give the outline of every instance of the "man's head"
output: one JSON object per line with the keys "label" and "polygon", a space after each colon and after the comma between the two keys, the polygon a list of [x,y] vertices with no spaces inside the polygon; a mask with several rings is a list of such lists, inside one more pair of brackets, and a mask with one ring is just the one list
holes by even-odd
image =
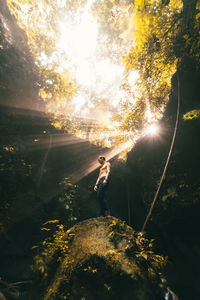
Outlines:
{"label": "man's head", "polygon": [[99,156],[98,158],[98,162],[101,164],[103,164],[106,160],[107,159],[103,156]]}

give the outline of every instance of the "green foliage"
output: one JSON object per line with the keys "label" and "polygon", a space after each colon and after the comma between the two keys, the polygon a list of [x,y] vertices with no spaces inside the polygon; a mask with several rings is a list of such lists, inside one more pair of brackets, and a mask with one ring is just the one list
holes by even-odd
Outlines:
{"label": "green foliage", "polygon": [[134,18],[135,32],[134,34],[135,42],[127,56],[124,56],[124,64],[125,62],[127,72],[133,69],[137,69],[139,73],[139,78],[137,82],[137,93],[140,95],[138,101],[143,101],[145,105],[145,98],[150,104],[151,110],[154,107],[160,108],[167,103],[170,87],[170,82],[172,74],[176,71],[176,58],[173,51],[174,36],[177,34],[178,27],[180,23],[179,13],[181,12],[181,1],[170,1],[169,6],[164,6],[161,1],[149,1],[142,2],[144,1],[136,1],[134,9]]}
{"label": "green foliage", "polygon": [[185,120],[189,120],[196,119],[200,117],[200,110],[193,110],[191,111],[190,111],[183,115],[183,119]]}
{"label": "green foliage", "polygon": [[16,1],[11,0],[7,1],[10,11],[14,14],[18,21],[20,26],[25,30],[28,37],[28,42],[33,54],[37,59],[43,51],[46,55],[52,54],[55,49],[55,41],[53,42],[52,38],[52,34],[57,32],[56,23],[56,18],[61,8],[56,1],[52,1],[51,4],[48,0],[44,0],[37,2],[38,1],[20,0]]}
{"label": "green foliage", "polygon": [[166,266],[168,258],[160,255],[155,254],[153,250],[153,245],[154,239],[148,240],[142,232],[140,232],[135,235],[136,241],[135,239],[136,247],[136,251],[137,263],[141,266],[144,271],[147,271],[148,276],[154,280],[158,280],[159,275],[161,275],[161,280],[160,284],[165,283],[166,281],[162,276],[161,270]]}
{"label": "green foliage", "polygon": [[[171,79],[176,70],[177,61],[187,55],[199,62],[200,45],[199,40],[200,25],[199,10],[200,6],[199,1],[192,0],[190,8],[180,0],[173,0],[165,3],[160,0],[137,1],[109,0],[102,1],[94,0],[91,6],[91,12],[98,22],[100,31],[96,55],[99,60],[108,58],[118,64],[121,63],[122,54],[126,70],[125,78],[120,90],[125,94],[118,108],[113,107],[106,87],[100,98],[98,93],[86,91],[85,95],[91,98],[83,107],[87,115],[95,119],[99,116],[100,124],[96,122],[74,118],[73,109],[71,100],[75,95],[77,90],[68,71],[62,67],[69,59],[66,54],[60,52],[58,48],[60,34],[59,22],[66,12],[71,16],[85,8],[86,0],[64,1],[55,0],[51,2],[45,0],[39,1],[20,0],[16,1],[9,0],[8,4],[12,12],[16,17],[20,25],[27,33],[29,45],[35,60],[35,70],[39,78],[37,85],[40,89],[40,97],[44,100],[48,112],[56,116],[52,123],[57,128],[64,128],[71,133],[83,138],[89,138],[91,142],[105,146],[110,146],[124,144],[124,142],[140,133],[145,124],[150,122],[146,112],[151,112],[154,119],[160,119],[168,99],[171,88]],[[133,87],[128,81],[129,72],[138,71],[139,76]],[[104,137],[99,141],[99,132],[103,132]],[[103,124],[106,118],[110,120]],[[113,120],[118,116],[118,121]],[[111,124],[112,129],[107,127]]]}
{"label": "green foliage", "polygon": [[199,11],[200,6],[199,1],[191,1],[191,5],[187,5],[185,1],[171,1],[165,4],[162,0],[153,1],[149,0],[147,1],[137,0],[134,6],[132,23],[133,21],[135,29],[134,36],[134,43],[127,55],[123,57],[127,73],[133,70],[138,70],[139,76],[135,88],[136,98],[139,103],[142,102],[142,105],[138,106],[140,113],[135,113],[135,110],[126,112],[127,118],[124,119],[124,125],[130,127],[138,120],[137,126],[141,120],[144,120],[142,113],[149,105],[150,109],[156,113],[163,110],[167,102],[171,88],[171,78],[176,70],[177,59],[181,60],[185,56],[189,56],[197,62],[197,69],[200,62],[199,55],[200,51],[199,34],[200,30]]}
{"label": "green foliage", "polygon": [[[41,299],[55,299],[59,298],[63,299],[66,295],[71,299],[75,296],[79,298],[93,296],[95,287],[95,292],[99,299],[105,294],[105,298],[115,298],[118,292],[118,286],[119,284],[125,287],[134,286],[133,293],[133,299],[150,299],[148,295],[154,295],[155,299],[159,298],[163,287],[166,288],[166,284],[162,274],[163,269],[166,259],[151,253],[153,240],[148,241],[143,234],[134,232],[132,228],[128,226],[123,222],[113,217],[108,218],[94,218],[86,220],[77,224],[67,231],[65,236],[61,231],[61,242],[54,239],[50,240],[50,247],[54,247],[51,242],[56,243],[58,246],[53,254],[54,258],[46,259],[49,255],[48,249],[46,255],[43,255],[44,259],[40,261],[41,257],[37,257],[38,265],[36,269],[38,277],[38,285],[35,283],[35,296],[34,293],[30,299],[35,299],[39,295]],[[49,266],[43,265],[46,270],[46,276],[44,270],[37,270],[46,262]],[[117,239],[116,247],[113,242],[113,237]],[[109,234],[113,231],[117,232],[117,236]],[[51,224],[46,224],[44,228],[49,228]],[[63,252],[63,241],[68,242],[64,247]],[[111,288],[112,294],[108,293]],[[57,261],[60,256],[61,260]],[[58,233],[54,237],[59,236]],[[146,292],[142,293],[143,289]],[[139,296],[140,293],[144,294]]]}
{"label": "green foliage", "polygon": [[[178,196],[176,189],[176,187],[172,186],[167,189],[167,194],[163,195],[162,197],[162,201],[164,202],[169,198],[173,199],[171,198],[177,198]],[[182,187],[181,185],[180,187]]]}
{"label": "green foliage", "polygon": [[42,67],[44,68],[38,68],[38,72],[42,81],[42,87],[40,90],[40,94],[41,98],[45,101],[47,111],[55,115],[60,115],[63,113],[63,109],[65,110],[65,114],[66,113],[71,111],[66,108],[70,105],[70,101],[76,93],[76,89],[74,84],[70,76],[67,72],[61,74],[51,69],[46,68]]}
{"label": "green foliage", "polygon": [[68,226],[72,226],[77,219],[77,208],[75,204],[75,202],[78,190],[78,185],[72,184],[69,178],[63,178],[61,182],[60,183],[61,189],[62,187],[62,192],[59,196],[58,200],[66,210],[67,213],[66,220]]}
{"label": "green foliage", "polygon": [[126,233],[126,227],[125,222],[120,221],[118,218],[117,220],[113,220],[109,226],[109,231],[108,236],[115,245],[120,241],[123,236],[126,236],[125,231]]}
{"label": "green foliage", "polygon": [[45,101],[47,112],[59,114],[65,109],[76,92],[75,86],[68,71],[62,67],[62,71],[58,71],[62,64],[66,63],[66,56],[57,49],[59,33],[59,19],[65,10],[70,6],[76,10],[80,4],[82,6],[85,1],[66,2],[54,0],[50,2],[47,0],[38,1],[21,0],[15,1],[9,0],[8,3],[10,9],[17,19],[20,27],[24,29],[28,38],[28,44],[34,58],[35,62],[34,70],[38,77],[37,85],[40,89],[40,97]]}
{"label": "green foliage", "polygon": [[133,235],[127,234],[126,223],[119,220],[113,220],[109,226],[109,230],[108,235],[111,240],[114,244],[116,248],[122,239],[125,239],[129,241],[129,243],[126,249],[127,256],[135,260],[139,268],[138,271],[138,276],[148,280],[152,280],[152,282],[157,282],[160,287],[164,287],[166,282],[166,281],[162,274],[163,270],[167,263],[168,258],[154,253],[153,248],[154,239],[150,239],[150,240],[146,237],[144,233],[135,231]]}
{"label": "green foliage", "polygon": [[18,148],[7,144],[7,146],[1,146],[0,153],[0,170],[1,192],[1,205],[0,212],[1,222],[5,224],[11,221],[10,217],[13,203],[17,201],[21,198],[24,197],[23,193],[31,189],[30,185],[32,174],[32,166],[26,157],[15,148]]}
{"label": "green foliage", "polygon": [[66,210],[67,214],[65,217],[66,225],[60,224],[60,220],[49,220],[42,224],[42,231],[48,235],[39,245],[33,246],[33,249],[37,249],[38,253],[34,258],[34,262],[33,269],[41,274],[44,278],[48,276],[48,273],[53,266],[57,265],[67,253],[69,240],[73,235],[72,233],[68,234],[66,231],[67,227],[72,226],[76,220],[74,208],[74,204],[73,202],[77,192],[77,186],[71,183],[68,178],[63,178],[60,184],[63,190],[58,199],[58,200]]}
{"label": "green foliage", "polygon": [[129,16],[133,9],[132,1],[114,0],[105,0],[103,1],[99,0],[95,0],[92,6],[92,12],[98,21],[100,28],[100,33],[104,36],[104,40],[106,40],[106,48],[105,43],[97,50],[102,53],[111,58],[115,62],[119,63],[120,57],[126,52],[126,48],[129,43],[133,40],[132,33],[133,29],[133,25],[130,21],[131,17]]}
{"label": "green foliage", "polygon": [[31,247],[33,248],[31,249],[37,249],[38,254],[34,257],[33,271],[38,272],[42,275],[43,279],[44,278],[48,276],[48,273],[52,267],[52,265],[55,266],[62,258],[66,253],[68,249],[68,241],[66,238],[66,231],[64,230],[64,226],[61,224],[56,224],[60,222],[58,220],[49,220],[51,221],[46,221],[41,229],[42,230],[47,232],[51,231],[51,234],[42,241],[39,245]]}
{"label": "green foliage", "polygon": [[[125,115],[124,116],[121,126],[119,127],[124,130],[135,132],[139,131],[144,126],[145,122],[145,111],[146,107],[145,102],[140,99],[136,103],[131,105],[131,103],[124,105],[123,106],[121,115]],[[132,109],[131,107],[132,105]]]}
{"label": "green foliage", "polygon": [[89,273],[93,274],[97,272],[97,269],[92,267],[93,266],[86,266],[88,267],[84,268],[84,271]]}

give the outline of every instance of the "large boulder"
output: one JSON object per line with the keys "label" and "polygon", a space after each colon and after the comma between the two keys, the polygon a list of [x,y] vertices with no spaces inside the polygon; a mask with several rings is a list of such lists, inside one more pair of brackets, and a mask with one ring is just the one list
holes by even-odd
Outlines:
{"label": "large boulder", "polygon": [[165,264],[166,259],[159,255],[155,255],[152,250],[152,240],[150,241],[141,233],[137,233],[129,226],[117,218],[111,217],[99,217],[90,219],[80,222],[67,231],[64,231],[62,225],[57,225],[60,229],[54,234],[53,239],[46,239],[43,243],[43,248],[41,253],[36,256],[34,268],[37,270],[37,278],[33,286],[31,294],[29,299],[42,299],[46,300],[61,299],[83,299],[87,300],[114,299],[152,300],[161,299],[166,282],[162,275],[161,270]]}

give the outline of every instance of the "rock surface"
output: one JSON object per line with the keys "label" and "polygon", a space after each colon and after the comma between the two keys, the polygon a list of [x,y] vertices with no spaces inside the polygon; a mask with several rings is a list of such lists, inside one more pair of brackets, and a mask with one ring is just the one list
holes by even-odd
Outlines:
{"label": "rock surface", "polygon": [[55,261],[55,255],[52,257],[46,257],[47,267],[47,272],[42,271],[43,275],[39,274],[29,299],[42,299],[46,300],[53,299],[83,299],[87,300],[98,299],[126,299],[145,300],[162,299],[162,281],[164,281],[160,274],[159,268],[156,259],[160,262],[164,259],[161,256],[150,254],[145,249],[145,242],[147,245],[147,240],[139,233],[137,234],[133,229],[117,218],[111,217],[99,217],[86,220],[79,223],[74,226],[65,233],[64,240],[69,243],[63,256],[57,256]]}

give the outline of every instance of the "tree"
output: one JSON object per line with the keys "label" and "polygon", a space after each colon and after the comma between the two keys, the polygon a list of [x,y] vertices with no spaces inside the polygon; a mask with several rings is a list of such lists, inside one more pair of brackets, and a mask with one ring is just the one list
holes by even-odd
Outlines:
{"label": "tree", "polygon": [[84,4],[85,0],[69,1],[64,2],[56,0],[52,1],[44,0],[39,1],[19,0],[17,1],[9,0],[8,3],[10,9],[17,19],[20,27],[24,29],[28,38],[28,44],[35,61],[35,71],[39,76],[38,85],[40,88],[40,97],[45,101],[48,112],[54,112],[58,113],[65,108],[76,92],[76,88],[68,71],[64,68],[60,71],[59,69],[61,65],[65,63],[67,59],[66,55],[58,51],[57,47],[59,32],[59,23],[58,21],[61,17],[64,11],[70,8],[71,10],[77,10],[79,6]]}
{"label": "tree", "polygon": [[[153,1],[149,0],[145,1],[137,0],[134,6],[134,22],[135,26],[134,43],[129,52],[123,59],[125,64],[127,73],[134,69],[138,70],[139,74],[139,79],[137,82],[137,93],[141,95],[140,99],[144,104],[144,95],[151,110],[163,110],[167,102],[171,87],[171,78],[176,70],[177,59],[181,59],[185,56],[190,56],[199,63],[200,44],[199,41],[200,16],[199,9],[200,1],[159,1],[161,0]],[[133,113],[132,118],[136,118],[135,113]]]}

